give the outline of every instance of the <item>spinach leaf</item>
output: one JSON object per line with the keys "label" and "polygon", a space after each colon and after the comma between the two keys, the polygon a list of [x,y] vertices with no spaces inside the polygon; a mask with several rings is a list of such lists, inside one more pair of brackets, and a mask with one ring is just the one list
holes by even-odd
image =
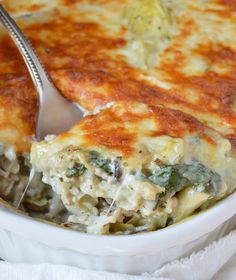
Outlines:
{"label": "spinach leaf", "polygon": [[90,151],[89,154],[89,163],[94,166],[100,168],[104,171],[109,175],[113,175],[114,172],[113,171],[114,168],[112,163],[111,160],[107,159],[104,159],[98,152],[94,151]]}
{"label": "spinach leaf", "polygon": [[182,189],[187,186],[199,186],[199,185],[203,186],[205,192],[210,193],[215,193],[219,187],[218,187],[221,181],[220,176],[203,165],[199,161],[194,161],[190,164],[179,164],[171,166],[172,165],[163,165],[159,166],[151,172],[151,175],[146,175],[146,178],[155,184],[159,185],[165,188],[165,193],[174,193]]}
{"label": "spinach leaf", "polygon": [[195,183],[208,183],[211,179],[212,174],[213,172],[207,168],[207,167],[196,161],[195,161],[190,165],[177,165],[176,168],[180,174],[189,180],[190,182]]}
{"label": "spinach leaf", "polygon": [[74,167],[70,168],[67,168],[66,173],[66,177],[68,177],[68,178],[81,176],[86,170],[86,168],[83,164],[79,163],[77,163]]}
{"label": "spinach leaf", "polygon": [[170,180],[172,174],[174,170],[174,168],[170,166],[162,166],[164,167],[159,167],[159,169],[155,169],[152,174],[153,175],[149,176],[149,180],[153,182],[153,183],[164,187],[168,187]]}
{"label": "spinach leaf", "polygon": [[166,189],[166,193],[168,191],[175,191],[175,192],[179,190],[183,187],[187,185],[189,183],[188,179],[187,179],[181,175],[175,167],[176,166],[159,166],[158,169],[155,169],[152,174],[148,179],[154,183],[163,187]]}

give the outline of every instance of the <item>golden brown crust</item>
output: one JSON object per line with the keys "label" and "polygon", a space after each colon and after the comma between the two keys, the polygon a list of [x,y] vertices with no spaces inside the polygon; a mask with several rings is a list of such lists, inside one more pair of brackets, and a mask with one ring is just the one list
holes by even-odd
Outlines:
{"label": "golden brown crust", "polygon": [[[236,47],[226,41],[222,42],[212,40],[197,42],[194,47],[190,47],[190,55],[185,52],[186,47],[185,43],[195,34],[201,33],[202,29],[195,17],[186,10],[185,17],[176,17],[176,23],[181,30],[172,39],[170,46],[160,53],[159,63],[151,72],[151,76],[164,83],[168,83],[168,87],[162,87],[157,83],[148,81],[145,77],[150,73],[132,66],[119,51],[127,46],[127,28],[121,24],[114,32],[106,28],[101,21],[89,19],[88,13],[77,10],[75,5],[79,3],[87,3],[104,6],[114,14],[114,9],[109,8],[111,3],[117,7],[130,1],[89,0],[84,1],[61,0],[59,5],[51,14],[52,19],[28,25],[21,19],[19,23],[32,42],[45,65],[50,72],[55,83],[64,95],[71,100],[77,102],[90,112],[96,107],[112,101],[127,100],[134,100],[157,106],[161,105],[182,111],[195,117],[226,135],[235,135],[236,129],[235,97],[236,85]],[[17,113],[19,126],[22,135],[31,136],[34,131],[35,114],[37,109],[36,96],[22,60],[10,39],[5,35],[0,41],[0,101],[6,109]],[[236,28],[236,20],[233,12],[235,8],[235,1],[225,0],[212,0],[209,7],[205,6],[199,7],[193,4],[190,8],[197,14],[215,15],[216,19],[211,22],[213,28],[223,25],[226,17],[231,27]],[[207,65],[203,71],[190,72],[185,68],[192,65],[190,59],[194,56]],[[71,13],[61,13],[60,5],[70,9]],[[7,128],[7,123],[1,123],[2,129]],[[100,18],[105,20],[106,16],[102,14]]]}
{"label": "golden brown crust", "polygon": [[218,3],[222,5],[224,5],[231,11],[236,11],[236,2],[233,0],[218,0]]}
{"label": "golden brown crust", "polygon": [[[71,139],[78,139],[78,145],[90,149],[93,147],[104,147],[111,151],[120,151],[125,158],[130,157],[136,144],[142,139],[149,137],[154,138],[159,136],[166,135],[176,138],[183,138],[190,135],[197,135],[215,147],[216,144],[214,138],[210,136],[206,133],[206,126],[205,126],[194,118],[180,111],[161,107],[148,106],[134,101],[121,101],[115,103],[110,107],[101,111],[97,114],[88,116],[82,120],[79,124],[75,126],[68,132],[61,135],[56,139],[57,143],[65,143]],[[72,143],[76,146],[76,141]]]}
{"label": "golden brown crust", "polygon": [[28,152],[30,148],[31,137],[34,133],[35,129],[35,122],[37,106],[37,99],[34,90],[33,86],[30,81],[30,78],[26,75],[23,76],[15,74],[7,74],[5,75],[0,75],[0,113],[1,117],[0,128],[0,140],[16,147],[18,152]]}

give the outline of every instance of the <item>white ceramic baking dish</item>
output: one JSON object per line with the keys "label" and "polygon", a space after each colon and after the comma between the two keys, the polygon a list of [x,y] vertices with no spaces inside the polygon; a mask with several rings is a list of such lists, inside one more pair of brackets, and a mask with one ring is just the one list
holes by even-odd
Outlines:
{"label": "white ceramic baking dish", "polygon": [[161,266],[166,263],[177,258],[184,257],[216,240],[224,235],[236,226],[236,192],[218,203],[213,207],[186,220],[158,231],[125,236],[99,236],[81,233],[71,230],[62,228],[45,223],[17,213],[4,206],[0,206],[0,258],[8,261],[20,263],[43,263],[66,264],[88,269],[114,271],[123,273],[138,274],[144,272],[153,272]]}
{"label": "white ceramic baking dish", "polygon": [[26,263],[41,263],[46,262],[60,264],[66,264],[88,269],[114,271],[135,274],[146,272],[152,272],[169,261],[189,255],[192,252],[199,249],[222,236],[232,229],[236,224],[236,214],[234,218],[233,216],[236,212],[236,192],[218,203],[213,207],[180,223],[168,227],[159,231],[126,236],[99,236],[81,233],[51,225],[14,212],[2,206],[0,210],[0,257],[8,261]]}

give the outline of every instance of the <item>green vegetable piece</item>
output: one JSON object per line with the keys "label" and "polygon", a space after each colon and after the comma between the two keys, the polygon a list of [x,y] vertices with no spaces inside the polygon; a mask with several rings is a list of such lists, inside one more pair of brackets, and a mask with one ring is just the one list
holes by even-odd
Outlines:
{"label": "green vegetable piece", "polygon": [[89,154],[89,163],[94,166],[100,168],[104,171],[109,175],[113,175],[113,166],[111,162],[111,160],[102,158],[100,154],[98,152],[94,151],[90,151]]}
{"label": "green vegetable piece", "polygon": [[189,181],[180,174],[179,173],[175,168],[175,166],[160,166],[159,169],[154,170],[153,174],[149,177],[149,181],[150,180],[155,184],[159,185],[167,189],[165,190],[167,191],[178,191],[183,187],[187,185]]}
{"label": "green vegetable piece", "polygon": [[68,178],[81,176],[86,170],[86,168],[83,164],[79,163],[77,164],[72,168],[67,168],[66,173],[66,177],[68,177]]}
{"label": "green vegetable piece", "polygon": [[212,171],[198,161],[194,161],[191,165],[185,165],[179,166],[179,172],[181,172],[185,178],[186,178],[195,186],[201,185],[204,186],[204,191],[207,193],[213,194],[217,194],[220,189],[221,184],[221,180],[220,175]]}
{"label": "green vegetable piece", "polygon": [[221,180],[219,175],[213,172],[203,165],[197,161],[195,161],[191,164],[179,164],[171,166],[167,165],[163,166],[159,166],[153,171],[151,175],[146,176],[150,181],[165,188],[167,193],[174,193],[184,188],[184,187],[192,185],[192,187],[202,185],[204,189],[204,192],[211,193],[217,193],[220,185]]}
{"label": "green vegetable piece", "polygon": [[102,166],[101,167],[107,174],[112,175],[113,175],[112,166],[111,165],[111,161],[110,160],[106,160]]}
{"label": "green vegetable piece", "polygon": [[174,170],[173,167],[169,166],[164,166],[166,167],[161,167],[158,169],[154,170],[152,175],[149,178],[153,183],[164,187],[168,187],[170,180],[172,174]]}
{"label": "green vegetable piece", "polygon": [[98,152],[94,151],[90,151],[89,154],[89,163],[96,167],[100,167],[103,166],[104,162],[104,160]]}

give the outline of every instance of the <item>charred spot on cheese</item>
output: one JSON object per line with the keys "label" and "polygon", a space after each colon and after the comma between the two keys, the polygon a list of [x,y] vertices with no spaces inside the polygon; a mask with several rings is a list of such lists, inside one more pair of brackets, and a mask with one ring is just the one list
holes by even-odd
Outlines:
{"label": "charred spot on cheese", "polygon": [[[43,181],[52,186],[53,190],[60,196],[63,203],[71,214],[67,222],[84,226],[87,232],[103,234],[127,234],[153,230],[164,227],[171,221],[177,221],[189,215],[198,209],[219,200],[234,189],[232,182],[235,178],[236,163],[230,152],[231,148],[229,141],[213,130],[180,112],[164,108],[158,108],[135,102],[125,102],[121,101],[101,110],[97,113],[86,117],[66,134],[59,135],[55,138],[33,144],[31,156],[31,161],[36,170],[43,173]],[[133,142],[126,142],[124,147],[120,145],[111,145],[111,138],[116,130],[115,139],[123,139],[123,133],[132,136]],[[188,196],[188,207],[184,213],[181,199],[186,200]],[[99,143],[93,136],[95,135],[100,139]],[[220,164],[223,160],[224,166]]]}

